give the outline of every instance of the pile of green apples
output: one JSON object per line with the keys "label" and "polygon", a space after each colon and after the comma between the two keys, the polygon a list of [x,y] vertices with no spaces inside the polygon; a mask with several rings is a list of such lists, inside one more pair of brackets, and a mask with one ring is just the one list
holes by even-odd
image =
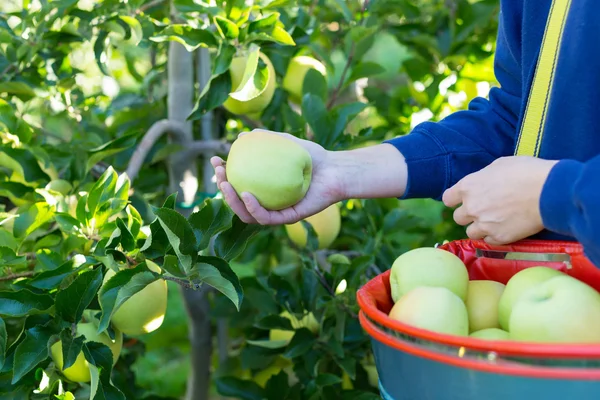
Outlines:
{"label": "pile of green apples", "polygon": [[443,334],[466,336],[487,340],[507,340],[544,343],[600,343],[600,293],[585,283],[560,271],[542,266],[529,267],[516,273],[506,284],[490,280],[469,280],[467,268],[460,258],[446,250],[435,248],[417,248],[403,254],[397,258],[391,268],[390,279],[391,296],[394,304],[389,313],[389,318],[420,328]]}

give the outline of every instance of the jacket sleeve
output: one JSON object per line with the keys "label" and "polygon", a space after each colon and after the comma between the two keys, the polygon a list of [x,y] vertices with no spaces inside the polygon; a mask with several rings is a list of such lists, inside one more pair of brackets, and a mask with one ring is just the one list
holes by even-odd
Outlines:
{"label": "jacket sleeve", "polygon": [[456,112],[438,122],[425,122],[417,125],[410,134],[385,141],[397,148],[405,158],[408,166],[408,179],[406,191],[403,198],[429,198],[440,199],[444,191],[466,175],[480,170],[497,158],[513,154],[521,103],[521,76],[519,61],[515,55],[519,51],[510,48],[502,18],[500,19],[494,66],[495,75],[501,86],[492,88],[487,99],[478,97],[471,101],[467,110]]}
{"label": "jacket sleeve", "polygon": [[600,155],[584,163],[572,160],[561,160],[552,169],[544,185],[540,201],[540,209],[544,226],[551,231],[573,237],[582,244],[586,255],[596,266],[600,267]]}

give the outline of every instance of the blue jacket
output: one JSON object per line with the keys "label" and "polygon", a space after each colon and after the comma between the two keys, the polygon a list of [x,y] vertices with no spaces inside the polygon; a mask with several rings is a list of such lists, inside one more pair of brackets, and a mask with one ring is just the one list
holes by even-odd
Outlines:
{"label": "blue jacket", "polygon": [[[491,90],[487,99],[477,98],[470,103],[468,110],[457,112],[438,122],[426,122],[416,126],[410,134],[389,141],[405,156],[408,166],[408,187],[404,198],[429,198],[440,199],[444,191],[465,176],[481,169],[498,157],[514,155],[517,135],[531,85],[549,11],[551,0],[502,0],[495,60],[495,73],[500,86]],[[543,237],[576,240],[582,243],[587,256],[600,268],[600,14],[597,0],[573,0],[565,25],[539,157],[547,159],[561,160],[552,170],[543,189],[540,206],[543,221],[547,231],[541,233]]]}

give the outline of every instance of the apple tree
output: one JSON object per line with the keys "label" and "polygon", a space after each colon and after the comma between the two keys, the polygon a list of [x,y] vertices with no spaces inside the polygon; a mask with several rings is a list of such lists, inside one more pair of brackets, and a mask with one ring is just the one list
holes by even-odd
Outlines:
{"label": "apple tree", "polygon": [[225,157],[238,132],[262,128],[287,132],[334,151],[371,145],[407,132],[421,120],[436,120],[466,107],[471,98],[485,95],[494,81],[492,65],[498,0],[263,0],[259,1],[141,0],[3,0],[0,13],[0,397],[14,399],[236,398],[257,399],[379,398],[369,339],[358,323],[355,293],[366,281],[389,268],[396,257],[407,249],[465,236],[441,204],[430,200],[350,199],[293,226],[264,227],[244,224],[226,205],[216,187],[208,159],[214,154]]}

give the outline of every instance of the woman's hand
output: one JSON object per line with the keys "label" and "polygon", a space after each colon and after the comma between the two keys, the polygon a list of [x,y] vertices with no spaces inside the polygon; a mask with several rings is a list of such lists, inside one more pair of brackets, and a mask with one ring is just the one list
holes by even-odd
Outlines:
{"label": "woman's hand", "polygon": [[444,193],[443,201],[447,207],[461,206],[454,211],[454,220],[461,225],[468,225],[467,234],[471,239],[483,239],[493,245],[508,244],[535,234],[544,229],[539,206],[541,193],[545,182],[552,168],[558,162],[523,156],[513,156],[498,159],[485,168],[465,177]]}
{"label": "woman's hand", "polygon": [[[283,136],[303,146],[311,154],[313,166],[313,172],[310,186],[304,198],[292,207],[277,211],[270,211],[261,206],[255,197],[249,193],[242,193],[240,198],[227,180],[226,169],[226,162],[218,157],[212,157],[211,162],[215,170],[218,186],[224,196],[225,200],[244,223],[258,223],[264,225],[276,225],[293,223],[319,212],[331,205],[343,199],[345,195],[340,174],[333,160],[332,154],[319,145],[313,142],[299,139],[289,134],[268,131],[272,134]],[[253,134],[247,132],[239,135]]]}

